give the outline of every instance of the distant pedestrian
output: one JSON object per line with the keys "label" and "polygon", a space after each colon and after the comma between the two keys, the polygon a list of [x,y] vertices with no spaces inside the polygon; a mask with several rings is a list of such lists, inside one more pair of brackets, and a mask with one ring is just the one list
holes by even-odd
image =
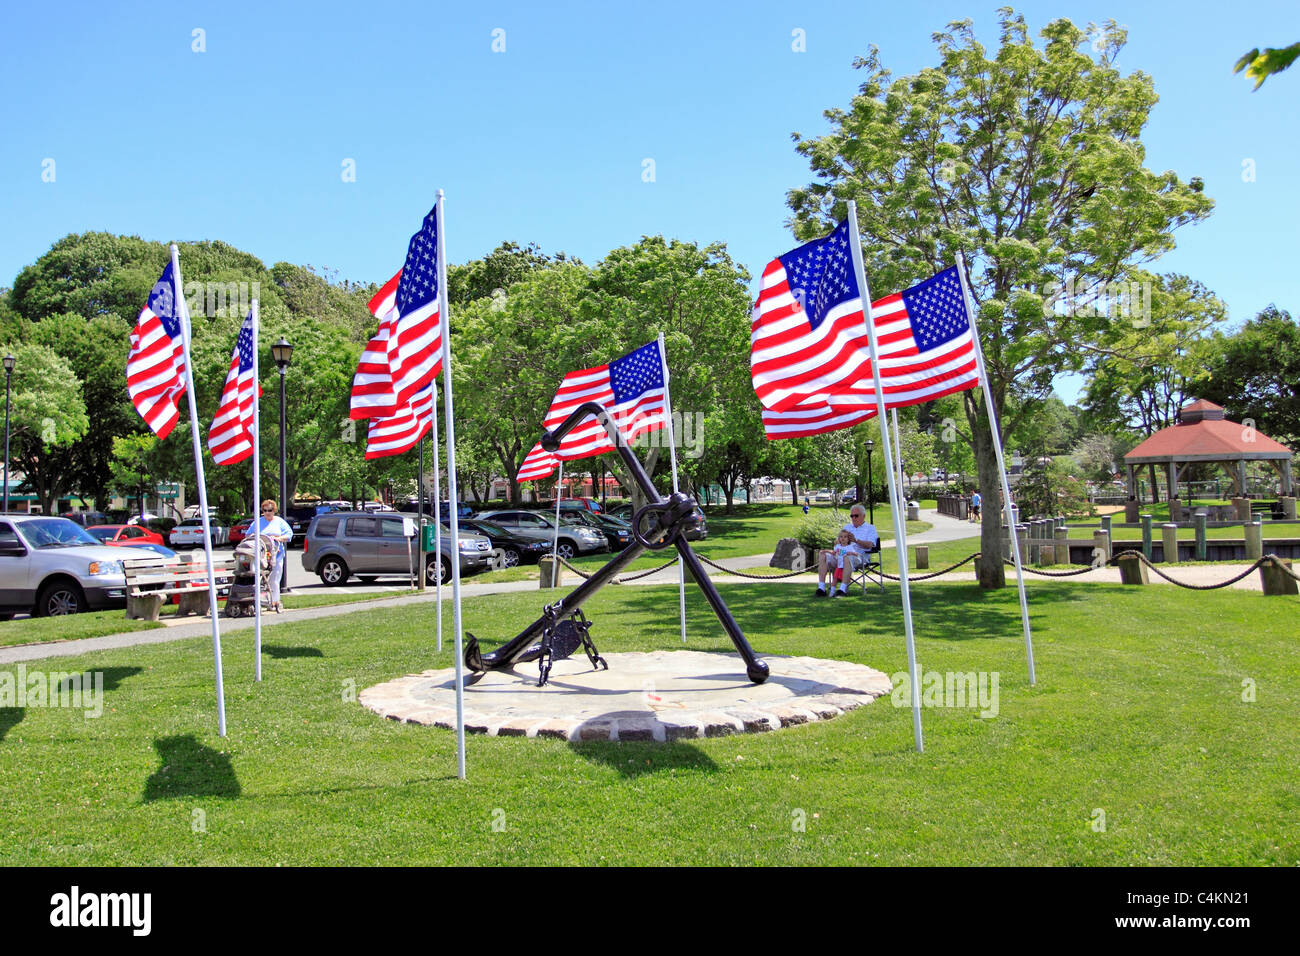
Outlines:
{"label": "distant pedestrian", "polygon": [[981,517],[981,509],[982,499],[979,491],[974,491],[971,496],[971,521],[979,521]]}

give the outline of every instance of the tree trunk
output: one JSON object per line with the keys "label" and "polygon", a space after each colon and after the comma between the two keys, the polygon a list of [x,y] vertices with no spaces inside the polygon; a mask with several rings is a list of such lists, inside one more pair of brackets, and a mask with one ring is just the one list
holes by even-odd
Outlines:
{"label": "tree trunk", "polygon": [[1156,472],[1154,463],[1148,463],[1148,470],[1149,478],[1152,491],[1152,498],[1154,504],[1160,501]]}
{"label": "tree trunk", "polygon": [[792,498],[792,504],[798,505],[798,480],[794,478],[790,478],[790,486]]}
{"label": "tree trunk", "polygon": [[1006,583],[1000,537],[1000,518],[1002,511],[1001,481],[998,473],[997,458],[984,404],[980,402],[972,413],[972,400],[967,403],[968,416],[971,420],[973,449],[978,471],[978,484],[982,500],[980,556],[976,563],[978,581],[982,588],[992,590],[1005,587]]}

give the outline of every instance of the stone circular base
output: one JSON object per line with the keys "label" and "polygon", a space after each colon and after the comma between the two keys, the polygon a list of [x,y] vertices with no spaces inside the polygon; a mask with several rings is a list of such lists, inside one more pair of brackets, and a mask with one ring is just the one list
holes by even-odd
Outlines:
{"label": "stone circular base", "polygon": [[[539,688],[537,663],[519,665],[516,669],[490,671],[464,691],[466,731],[497,736],[549,737],[569,740],[660,741],[767,731],[832,718],[890,692],[890,680],[883,672],[848,662],[807,657],[766,657],[772,672],[766,683],[757,686],[747,679],[743,662],[737,655],[686,651],[608,653],[609,670],[594,670],[583,654],[555,663],[547,686]],[[455,670],[450,668],[406,676],[365,689],[358,697],[362,705],[390,719],[451,729],[455,727]]]}

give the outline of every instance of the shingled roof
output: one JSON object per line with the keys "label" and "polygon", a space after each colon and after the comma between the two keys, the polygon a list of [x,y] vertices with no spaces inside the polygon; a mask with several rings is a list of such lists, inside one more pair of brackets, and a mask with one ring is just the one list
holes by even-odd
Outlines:
{"label": "shingled roof", "polygon": [[1222,407],[1203,399],[1183,407],[1179,414],[1179,422],[1152,435],[1124,456],[1125,462],[1130,465],[1160,462],[1196,460],[1238,460],[1291,459],[1292,453],[1290,449],[1253,429],[1226,419]]}

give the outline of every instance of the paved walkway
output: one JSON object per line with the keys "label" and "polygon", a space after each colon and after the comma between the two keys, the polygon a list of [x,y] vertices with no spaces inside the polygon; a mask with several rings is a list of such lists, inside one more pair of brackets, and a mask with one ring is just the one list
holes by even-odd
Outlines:
{"label": "paved walkway", "polygon": [[[32,660],[79,655],[91,652],[210,636],[211,628],[208,618],[187,618],[168,622],[165,627],[78,640],[0,648],[0,665]],[[364,602],[297,609],[262,616],[264,633],[283,623],[332,617],[357,611],[435,602],[437,592],[431,588],[424,594],[378,599]],[[975,537],[976,525],[925,510],[921,519],[934,523],[932,530],[908,538],[908,545],[936,543]],[[1168,573],[1187,584],[1205,585],[1220,582],[1241,573],[1250,563],[1178,567]],[[536,580],[462,584],[463,597],[540,590]],[[1061,580],[1078,583],[1120,583],[1118,568],[1099,568],[1083,574],[1055,579],[1026,572],[1026,581]],[[717,563],[725,568],[739,571],[768,566],[769,554],[720,559]],[[220,630],[223,637],[251,629],[255,623],[249,618],[230,619],[222,617]],[[678,569],[673,567],[628,584],[659,585],[678,581]],[[799,575],[770,579],[766,583],[806,586],[815,586],[815,570]],[[1263,589],[1257,571],[1231,586],[1235,590],[1258,591]],[[937,580],[943,582],[975,582],[975,573],[964,569],[948,573]],[[711,577],[721,580],[742,581],[705,565]],[[577,575],[565,570],[565,587],[577,585]],[[1169,585],[1156,574],[1150,573],[1151,584]],[[445,601],[451,600],[451,587],[443,588]],[[447,637],[452,626],[449,617],[444,617]],[[885,541],[883,547],[894,547],[893,541]],[[916,586],[930,586],[929,581]]]}

